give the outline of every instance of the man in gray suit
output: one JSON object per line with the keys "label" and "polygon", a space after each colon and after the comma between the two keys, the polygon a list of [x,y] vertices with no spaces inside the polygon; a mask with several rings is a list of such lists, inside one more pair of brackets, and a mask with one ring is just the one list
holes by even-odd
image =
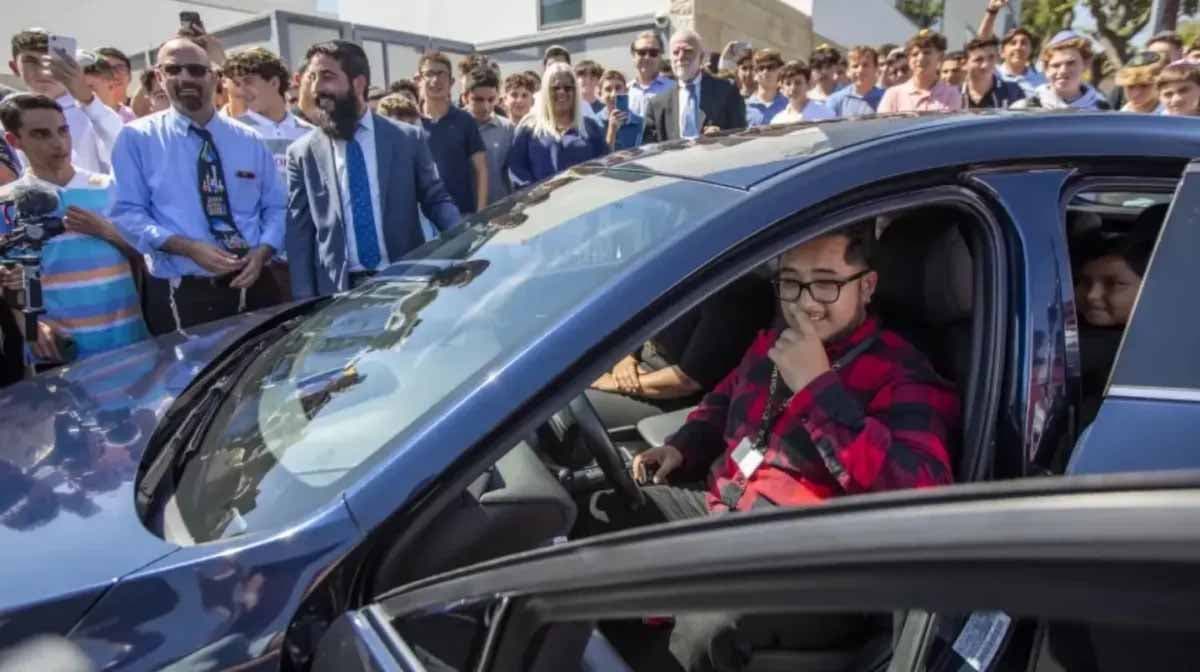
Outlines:
{"label": "man in gray suit", "polygon": [[285,246],[287,251],[293,295],[296,299],[349,290],[424,242],[417,205],[438,230],[444,231],[459,222],[460,214],[440,179],[433,159],[418,127],[392,122],[371,112],[365,95],[370,77],[367,57],[359,45],[338,40],[313,45],[306,54],[307,76],[314,78],[321,131],[308,134],[290,146],[287,153],[289,201]]}

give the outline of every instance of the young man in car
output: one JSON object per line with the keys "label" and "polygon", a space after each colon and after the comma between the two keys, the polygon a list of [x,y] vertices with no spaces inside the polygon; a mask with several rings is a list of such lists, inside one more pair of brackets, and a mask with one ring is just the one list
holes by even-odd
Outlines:
{"label": "young man in car", "polygon": [[[937,375],[926,357],[894,332],[888,331],[867,311],[879,280],[870,263],[874,221],[819,237],[782,254],[773,283],[781,318],[772,329],[761,331],[740,362],[688,417],[684,425],[662,445],[635,456],[632,476],[644,486],[645,505],[633,511],[611,490],[593,494],[578,525],[583,535],[720,513],[786,506],[806,506],[844,495],[950,484],[952,480],[951,446],[960,424],[960,401],[953,387]],[[770,641],[779,624],[719,614],[677,616],[666,643],[652,634],[641,637],[659,669],[672,658],[686,669],[711,669],[715,635],[732,629],[758,641]],[[853,620],[837,621],[824,617],[798,626],[818,640],[855,629]],[[705,488],[686,485],[707,478]]]}
{"label": "young man in car", "polygon": [[[612,493],[598,493],[590,508],[606,512],[611,522],[584,521],[597,531],[729,511],[743,511],[769,506],[803,506],[842,495],[948,484],[952,481],[951,447],[960,423],[960,401],[953,386],[939,377],[923,354],[867,313],[879,280],[870,263],[874,223],[864,223],[814,239],[783,254],[773,281],[782,322],[760,333],[739,364],[701,403],[665,445],[637,455],[632,466],[637,481],[663,486],[644,488],[649,504],[636,512],[618,511]],[[694,483],[708,476],[705,491],[676,484]]]}
{"label": "young man in car", "polygon": [[[11,200],[13,188],[23,185],[36,185],[58,193],[62,199],[68,193],[81,204],[67,206],[62,219],[67,232],[50,239],[42,249],[42,283],[46,312],[38,324],[38,332],[31,352],[43,363],[59,363],[115,350],[148,337],[131,263],[139,255],[106,216],[114,197],[112,176],[90,172],[72,165],[70,128],[60,104],[45,95],[17,93],[0,103],[0,122],[6,131],[6,140],[25,154],[29,167],[22,178],[0,189],[0,204]],[[0,207],[0,232],[13,227],[11,207]],[[69,343],[75,352],[66,349]]]}
{"label": "young man in car", "polygon": [[761,49],[754,54],[757,89],[755,94],[746,100],[746,115],[747,125],[751,127],[771,124],[775,116],[788,107],[788,99],[780,91],[779,73],[784,64],[780,53],[773,49]]}
{"label": "young man in car", "polygon": [[998,76],[995,69],[999,44],[995,37],[990,38],[976,38],[965,44],[967,78],[962,87],[964,107],[968,109],[1006,109],[1013,103],[1024,98],[1024,94],[1016,83],[1005,81]]}
{"label": "young man in car", "polygon": [[884,89],[876,85],[879,74],[879,54],[874,48],[867,46],[857,46],[848,51],[849,74],[852,84],[836,92],[826,101],[826,105],[835,116],[842,117],[854,117],[874,114],[884,94]]}
{"label": "young man in car", "polygon": [[1093,57],[1092,42],[1072,31],[1062,31],[1053,37],[1042,52],[1041,60],[1049,81],[1035,90],[1034,94],[1012,105],[1013,109],[1055,109],[1110,110],[1111,105],[1098,90],[1083,81],[1083,74],[1090,67]]}
{"label": "young man in car", "polygon": [[912,75],[907,81],[888,89],[881,100],[878,111],[882,113],[937,111],[958,111],[962,105],[961,92],[940,80],[939,67],[947,46],[946,37],[924,28],[906,42],[905,51]]}

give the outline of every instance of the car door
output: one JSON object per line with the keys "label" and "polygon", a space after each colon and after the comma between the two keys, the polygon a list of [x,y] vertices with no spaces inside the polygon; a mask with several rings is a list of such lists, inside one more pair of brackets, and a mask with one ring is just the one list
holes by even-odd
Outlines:
{"label": "car door", "polygon": [[1200,279],[1200,269],[1195,262],[1195,253],[1200,247],[1200,161],[1194,161],[1187,167],[1173,197],[1126,330],[1100,411],[1090,429],[1081,438],[1070,463],[1071,473],[1107,473],[1120,471],[1200,468],[1200,457],[1194,449],[1194,428],[1200,425],[1200,351],[1196,347],[1200,334],[1200,313],[1194,310]]}
{"label": "car door", "polygon": [[736,669],[893,670],[1084,669],[1061,661],[1126,655],[1106,643],[1155,642],[1148,655],[1171,655],[1199,647],[1200,559],[1200,473],[1025,480],[847,499],[819,507],[734,515],[610,535],[502,559],[402,587],[360,610],[344,614],[322,639],[314,669],[364,670],[653,669],[623,659],[613,623],[645,630],[644,648],[694,614],[734,613],[782,622],[829,615],[863,615],[881,627],[862,640],[862,650],[783,646],[778,639],[752,651]]}

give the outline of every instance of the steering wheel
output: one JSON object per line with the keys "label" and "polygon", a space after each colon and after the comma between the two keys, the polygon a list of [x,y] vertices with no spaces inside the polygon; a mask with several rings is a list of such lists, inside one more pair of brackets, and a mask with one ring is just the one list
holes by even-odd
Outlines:
{"label": "steering wheel", "polygon": [[588,450],[592,454],[607,480],[621,497],[629,508],[636,509],[644,505],[645,496],[625,466],[621,454],[612,442],[594,407],[585,394],[580,394],[568,404],[568,408],[575,419]]}

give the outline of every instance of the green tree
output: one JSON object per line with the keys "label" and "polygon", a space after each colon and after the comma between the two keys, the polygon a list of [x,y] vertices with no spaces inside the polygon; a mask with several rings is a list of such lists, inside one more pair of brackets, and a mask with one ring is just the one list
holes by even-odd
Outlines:
{"label": "green tree", "polygon": [[928,28],[938,21],[943,15],[944,0],[899,0],[896,8],[922,28]]}
{"label": "green tree", "polygon": [[1177,30],[1186,45],[1192,45],[1200,36],[1200,21],[1192,20],[1180,22],[1177,27]]}

